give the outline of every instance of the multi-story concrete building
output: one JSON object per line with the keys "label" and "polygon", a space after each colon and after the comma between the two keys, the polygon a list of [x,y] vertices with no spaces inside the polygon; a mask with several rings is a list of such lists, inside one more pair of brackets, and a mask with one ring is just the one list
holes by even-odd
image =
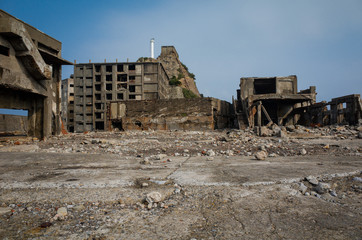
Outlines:
{"label": "multi-story concrete building", "polygon": [[49,36],[30,25],[20,20],[1,10],[0,11],[0,108],[11,109],[20,109],[28,111],[27,122],[27,135],[41,138],[59,134],[61,130],[60,123],[60,114],[61,100],[60,91],[61,69],[61,65],[72,65],[72,63],[62,59],[61,54],[62,44],[57,40]]}
{"label": "multi-story concrete building", "polygon": [[63,123],[66,127],[69,132],[73,132],[74,130],[74,79],[72,74],[71,77],[66,79],[62,80],[61,86],[62,94],[61,111],[61,115]]}
{"label": "multi-story concrete building", "polygon": [[169,79],[161,63],[157,62],[126,62],[116,63],[96,63],[76,64],[74,68],[74,104],[75,120],[74,129],[75,132],[80,132],[98,130],[106,130],[107,122],[107,103],[112,101],[133,100],[164,99],[169,98]]}

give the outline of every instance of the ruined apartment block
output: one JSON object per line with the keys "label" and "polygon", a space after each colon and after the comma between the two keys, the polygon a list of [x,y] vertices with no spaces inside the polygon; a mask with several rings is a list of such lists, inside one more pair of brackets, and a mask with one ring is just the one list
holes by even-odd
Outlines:
{"label": "ruined apartment block", "polygon": [[235,102],[235,106],[239,128],[243,129],[247,127],[262,126],[266,125],[269,126],[274,123],[279,125],[300,124],[304,121],[305,113],[308,107],[315,103],[316,99],[316,94],[315,87],[313,86],[306,90],[298,92],[297,87],[297,77],[294,75],[284,77],[273,77],[263,78],[253,77],[240,79],[240,88],[237,92],[238,99]]}
{"label": "ruined apartment block", "polygon": [[74,109],[75,117],[74,132],[80,132],[98,130],[106,130],[107,122],[107,103],[111,101],[138,100],[165,99],[169,97],[169,79],[161,63],[157,62],[145,62],[141,63],[137,62],[132,63],[128,62],[119,63],[98,63],[76,64],[74,68],[74,93],[75,97],[74,102]]}
{"label": "ruined apartment block", "polygon": [[60,117],[61,98],[60,93],[61,65],[71,65],[73,64],[61,58],[61,42],[49,36],[26,23],[1,10],[0,11],[0,108],[13,109],[22,109],[28,111],[26,130],[27,135],[41,138],[60,133],[61,128]]}
{"label": "ruined apartment block", "polygon": [[72,132],[74,131],[74,81],[73,74],[71,77],[66,79],[62,80],[61,85],[62,94],[61,111],[61,115],[63,123],[67,127],[67,131]]}

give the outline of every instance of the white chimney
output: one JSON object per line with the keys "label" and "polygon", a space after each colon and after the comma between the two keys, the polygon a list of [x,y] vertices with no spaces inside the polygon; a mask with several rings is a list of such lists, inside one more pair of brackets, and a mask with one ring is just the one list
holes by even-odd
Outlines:
{"label": "white chimney", "polygon": [[151,54],[151,58],[154,58],[154,39],[153,37],[150,41],[150,47],[151,49],[150,48]]}

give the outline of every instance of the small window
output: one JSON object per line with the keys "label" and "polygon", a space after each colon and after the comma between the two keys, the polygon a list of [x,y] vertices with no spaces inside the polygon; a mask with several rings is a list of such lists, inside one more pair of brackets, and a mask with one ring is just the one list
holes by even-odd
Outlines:
{"label": "small window", "polygon": [[107,91],[111,91],[112,89],[112,84],[106,84],[106,89]]}
{"label": "small window", "polygon": [[118,93],[117,96],[118,101],[119,100],[123,100],[124,98],[124,97],[123,93]]}
{"label": "small window", "polygon": [[74,122],[74,119],[69,119],[70,122]]}
{"label": "small window", "polygon": [[86,79],[91,80],[93,78],[91,77],[86,77]]}
{"label": "small window", "polygon": [[106,72],[112,72],[112,65],[108,65],[107,67],[106,65]]}
{"label": "small window", "polygon": [[70,104],[74,104],[74,101],[70,101]]}
{"label": "small window", "polygon": [[106,99],[108,100],[112,100],[112,94],[106,94]]}
{"label": "small window", "polygon": [[79,72],[80,71],[83,71],[83,67],[78,67]]}
{"label": "small window", "polygon": [[129,92],[135,92],[135,86],[129,86]]}
{"label": "small window", "polygon": [[129,95],[129,99],[136,99],[136,96],[134,95]]}
{"label": "small window", "polygon": [[96,92],[97,91],[101,91],[101,84],[96,84],[95,87]]}
{"label": "small window", "polygon": [[103,109],[103,104],[101,103],[95,103],[95,108],[101,110]]}
{"label": "small window", "polygon": [[104,122],[96,122],[95,125],[96,129],[99,130],[104,130]]}
{"label": "small window", "polygon": [[112,81],[112,75],[106,75],[106,81]]}
{"label": "small window", "polygon": [[96,82],[101,82],[101,75],[96,75],[95,78]]}
{"label": "small window", "polygon": [[123,72],[124,70],[123,65],[117,65],[117,72]]}
{"label": "small window", "polygon": [[97,119],[102,119],[102,113],[95,113],[96,120]]}
{"label": "small window", "polygon": [[95,71],[98,72],[100,72],[101,68],[101,66],[100,65],[96,65],[95,67]]}
{"label": "small window", "polygon": [[134,76],[129,76],[129,80],[132,81],[133,81],[137,78]]}
{"label": "small window", "polygon": [[70,84],[70,87],[74,87],[74,84]]}
{"label": "small window", "polygon": [[74,96],[74,93],[70,93],[70,96]]}
{"label": "small window", "polygon": [[9,56],[10,54],[10,49],[4,46],[0,45],[0,54],[5,56]]}
{"label": "small window", "polygon": [[131,64],[130,66],[129,64],[129,69],[130,71],[135,70],[135,64]]}
{"label": "small window", "polygon": [[101,94],[95,94],[96,101],[97,100],[101,100]]}
{"label": "small window", "polygon": [[72,110],[69,111],[70,113],[74,113],[74,111]]}
{"label": "small window", "polygon": [[117,77],[117,81],[123,82],[127,82],[127,75],[125,74],[118,74]]}

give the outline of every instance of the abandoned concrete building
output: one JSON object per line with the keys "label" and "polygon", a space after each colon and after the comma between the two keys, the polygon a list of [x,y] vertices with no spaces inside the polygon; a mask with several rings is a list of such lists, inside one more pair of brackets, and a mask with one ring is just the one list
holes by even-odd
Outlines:
{"label": "abandoned concrete building", "polygon": [[228,128],[232,128],[234,123],[234,113],[232,105],[228,102],[213,98],[196,98],[192,99],[164,99],[154,100],[132,101],[112,102],[108,103],[109,106],[107,115],[110,116],[110,121],[106,127],[110,130],[116,128],[124,130],[210,130]]}
{"label": "abandoned concrete building", "polygon": [[28,136],[35,136],[39,138],[47,137],[53,134],[59,134],[61,129],[60,122],[60,111],[61,99],[60,92],[61,66],[73,64],[61,58],[61,42],[49,36],[26,23],[1,10],[0,11],[0,108],[9,109],[22,109],[28,111],[27,124],[26,123]]}
{"label": "abandoned concrete building", "polygon": [[248,127],[270,125],[274,123],[280,125],[299,124],[303,119],[305,107],[310,106],[316,102],[316,94],[315,87],[313,86],[306,90],[298,92],[297,87],[297,77],[294,75],[286,77],[275,77],[261,78],[253,77],[240,79],[240,88],[237,92],[237,100],[234,101],[238,124],[241,129]]}
{"label": "abandoned concrete building", "polygon": [[116,62],[112,63],[96,63],[76,64],[74,67],[74,104],[75,120],[74,129],[75,132],[80,132],[98,130],[106,130],[107,116],[107,103],[111,101],[138,100],[165,99],[169,98],[169,79],[161,63],[157,62],[127,62],[119,63]]}
{"label": "abandoned concrete building", "polygon": [[61,85],[61,97],[62,95],[61,104],[61,115],[63,124],[67,126],[67,131],[72,132],[74,131],[74,79],[72,74],[69,78],[62,80]]}

